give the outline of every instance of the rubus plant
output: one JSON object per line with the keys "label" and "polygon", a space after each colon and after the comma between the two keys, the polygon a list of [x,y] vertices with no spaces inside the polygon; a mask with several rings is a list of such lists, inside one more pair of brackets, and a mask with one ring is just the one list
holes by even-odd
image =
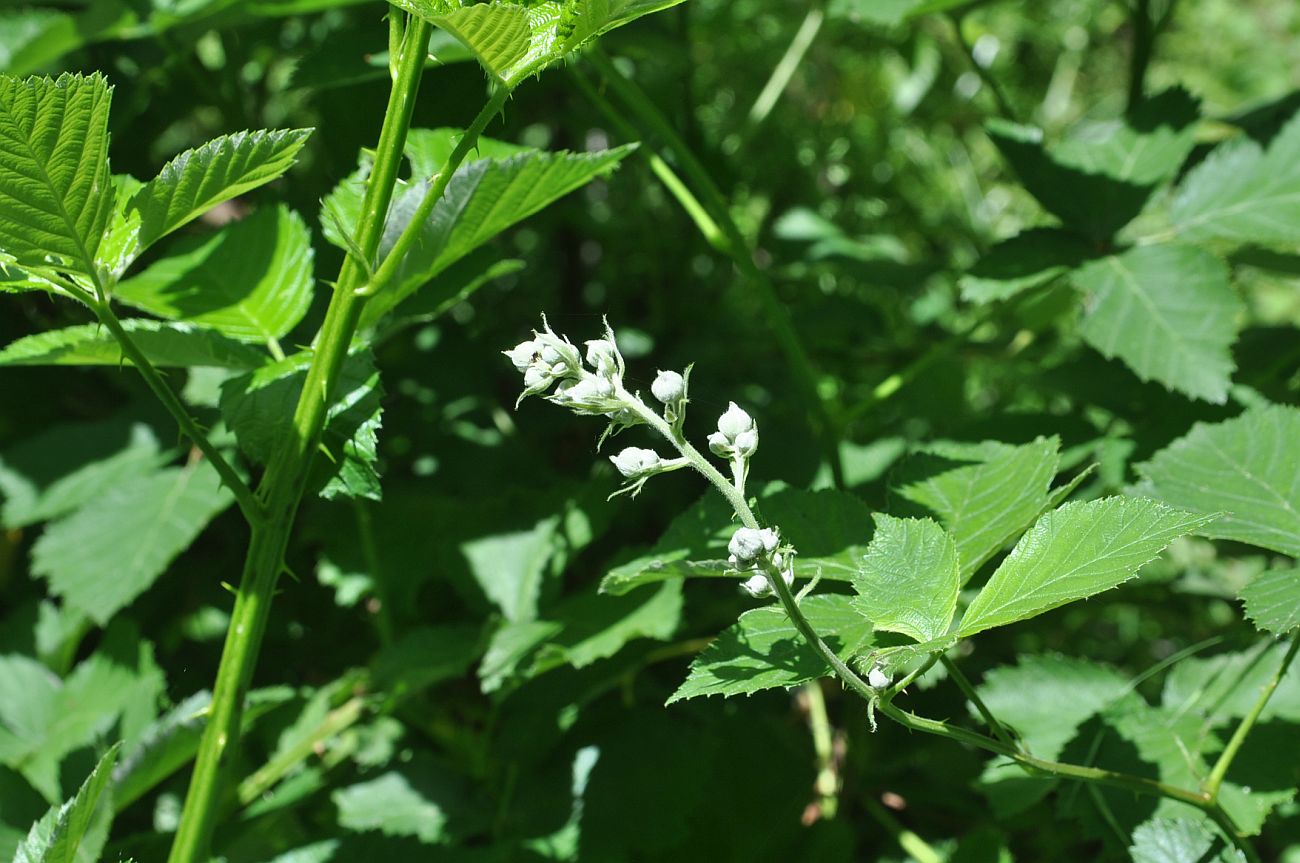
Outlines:
{"label": "rubus plant", "polygon": [[[388,6],[344,0],[85,0],[73,6],[0,9],[0,161],[0,290],[13,314],[1,318],[0,527],[0,861],[164,860],[237,863],[785,860],[954,862],[1082,859],[1201,863],[1300,860],[1300,351],[1296,350],[1300,137],[1294,82],[1300,20],[1267,0],[1046,0],[1041,5],[959,0],[391,0]],[[594,460],[579,425],[538,400],[597,421]],[[548,311],[529,338],[496,355],[541,308]]]}

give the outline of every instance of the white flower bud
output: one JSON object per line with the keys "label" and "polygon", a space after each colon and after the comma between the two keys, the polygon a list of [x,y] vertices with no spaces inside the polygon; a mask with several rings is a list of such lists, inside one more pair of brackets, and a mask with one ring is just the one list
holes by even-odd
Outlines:
{"label": "white flower bud", "polygon": [[771,591],[770,583],[764,574],[759,573],[752,576],[741,583],[741,588],[751,596],[755,598],[763,597]]}
{"label": "white flower bud", "polygon": [[874,689],[883,689],[889,686],[891,682],[890,678],[878,667],[874,667],[868,672],[867,683]]}
{"label": "white flower bud", "polygon": [[660,370],[651,387],[652,395],[665,405],[676,403],[685,397],[686,391],[685,381],[682,375],[674,371],[664,371]]}
{"label": "white flower bud", "polygon": [[707,441],[711,452],[719,457],[728,458],[731,450],[731,445],[722,432],[714,432],[707,436]]}
{"label": "white flower bud", "polygon": [[750,415],[733,402],[731,402],[726,412],[721,415],[718,421],[718,430],[729,442],[734,442],[740,434],[755,429],[755,423]]}
{"label": "white flower bud", "polygon": [[521,343],[509,350],[501,352],[508,357],[519,372],[526,372],[537,357],[539,352],[539,346],[533,339]]}
{"label": "white flower bud", "polygon": [[606,339],[598,339],[587,341],[586,361],[601,375],[612,375],[618,371],[617,349],[613,342]]}
{"label": "white flower bud", "polygon": [[530,389],[542,384],[547,380],[548,376],[547,370],[538,365],[534,365],[527,368],[524,373],[524,379],[525,387]]}
{"label": "white flower bud", "polygon": [[621,475],[630,478],[638,478],[658,468],[663,461],[654,450],[629,446],[616,455],[609,458]]}
{"label": "white flower bud", "polygon": [[735,448],[739,455],[746,457],[752,456],[756,451],[758,447],[758,435],[756,429],[752,429],[747,431],[742,432],[736,436],[734,443]]}
{"label": "white flower bud", "polygon": [[775,530],[769,529],[755,529],[743,527],[737,529],[730,541],[728,547],[729,552],[741,563],[752,563],[762,555],[769,554],[775,551],[779,544],[779,538]]}

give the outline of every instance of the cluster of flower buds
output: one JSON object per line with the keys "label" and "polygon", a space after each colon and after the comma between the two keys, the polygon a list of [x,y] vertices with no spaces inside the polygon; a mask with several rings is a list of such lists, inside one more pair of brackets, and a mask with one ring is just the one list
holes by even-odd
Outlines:
{"label": "cluster of flower buds", "polygon": [[754,575],[742,582],[742,588],[753,597],[761,597],[773,592],[767,573],[771,567],[779,571],[787,586],[792,586],[794,581],[793,562],[793,550],[788,547],[782,547],[778,531],[768,528],[758,529],[742,527],[736,530],[728,545],[729,556],[728,563],[740,571],[755,571]]}
{"label": "cluster of flower buds", "polygon": [[533,338],[503,352],[524,375],[525,389],[518,400],[547,392],[555,384],[555,390],[547,399],[579,414],[626,418],[626,404],[621,384],[625,368],[623,359],[615,344],[613,333],[606,323],[606,338],[587,341],[586,361],[593,371],[584,366],[577,347],[566,338],[555,333],[543,317],[544,331],[534,331]]}
{"label": "cluster of flower buds", "polygon": [[727,409],[719,418],[717,431],[710,434],[707,439],[711,451],[716,455],[729,460],[747,459],[756,452],[759,440],[755,420],[747,413],[732,401]]}

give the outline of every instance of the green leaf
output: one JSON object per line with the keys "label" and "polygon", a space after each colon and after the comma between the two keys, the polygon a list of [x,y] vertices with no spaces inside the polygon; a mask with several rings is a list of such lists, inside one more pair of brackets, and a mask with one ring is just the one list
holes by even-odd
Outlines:
{"label": "green leaf", "polygon": [[96,279],[95,255],[113,209],[113,186],[109,169],[107,127],[112,91],[99,73],[89,76],[63,74],[56,80],[48,78],[19,79],[0,75],[0,252],[11,257],[21,268],[38,273],[64,271]]}
{"label": "green leaf", "polygon": [[656,11],[675,5],[683,0],[534,0],[525,3],[495,2],[459,6],[442,0],[389,0],[395,5],[429,21],[459,40],[476,58],[493,79],[507,88],[515,88],[524,78],[538,73],[590,39]]}
{"label": "green leaf", "polygon": [[114,773],[114,807],[120,811],[148,792],[164,779],[186,764],[194,757],[211,702],[211,694],[206,691],[201,691],[183,700],[147,728],[134,748],[129,750]]}
{"label": "green leaf", "polygon": [[1113,497],[1100,500],[1066,504],[1042,517],[1021,539],[966,610],[958,632],[963,637],[1025,619],[1116,586],[1135,576],[1139,568],[1157,556],[1172,540],[1211,522],[1216,516],[1200,516],[1142,498]]}
{"label": "green leaf", "polygon": [[444,681],[462,676],[483,650],[479,627],[448,625],[438,627],[424,627],[413,630],[394,643],[383,648],[372,662],[372,677],[374,688],[395,697],[404,697],[421,691]]}
{"label": "green leaf", "polygon": [[566,601],[550,615],[563,627],[543,644],[527,673],[530,678],[552,669],[565,665],[582,668],[614,655],[631,641],[642,638],[665,641],[672,637],[680,622],[683,607],[682,582],[674,581],[661,584],[654,588],[619,597],[603,596],[594,592],[583,593]]}
{"label": "green leaf", "polygon": [[0,454],[0,493],[5,498],[0,513],[0,523],[11,530],[61,516],[104,494],[117,485],[148,473],[161,465],[164,458],[154,433],[148,426],[119,418],[105,421],[54,426],[25,440]]}
{"label": "green leaf", "polygon": [[1283,637],[1300,626],[1300,568],[1288,568],[1268,571],[1259,575],[1240,591],[1239,598],[1244,602],[1246,615],[1259,629]]}
{"label": "green leaf", "polygon": [[1004,300],[1049,282],[1067,273],[1092,256],[1087,244],[1070,232],[1056,228],[1035,228],[1001,241],[977,262],[960,280],[962,296],[966,301],[984,304]]}
{"label": "green leaf", "polygon": [[[108,785],[119,749],[115,745],[105,753],[72,800],[52,810],[33,827],[26,840],[20,844],[13,863],[75,863],[78,859],[78,851],[91,828],[101,796]],[[100,828],[104,835],[97,838],[100,848],[108,830],[106,825]],[[93,860],[97,853],[87,855]]]}
{"label": "green leaf", "polygon": [[859,594],[853,603],[878,630],[903,633],[918,642],[930,641],[945,635],[955,612],[960,577],[957,548],[951,536],[937,523],[928,519],[902,519],[877,513],[875,533],[860,564],[860,571],[853,583]]}
{"label": "green leaf", "polygon": [[1085,316],[1080,331],[1086,341],[1107,357],[1119,357],[1143,380],[1155,380],[1170,389],[1217,404],[1225,402],[1234,365],[1230,349],[1236,338],[1237,319],[1243,308],[1230,284],[1228,268],[1222,260],[1198,247],[1167,244],[1138,247],[1089,263],[1074,274],[1075,283],[1084,293]]}
{"label": "green leaf", "polygon": [[1049,488],[1059,464],[1059,439],[1042,437],[1022,446],[995,445],[980,459],[981,463],[952,469],[898,488],[900,495],[932,511],[955,540],[964,583],[989,559],[1029,526],[1049,505]]}
{"label": "green leaf", "polygon": [[114,294],[117,299],[162,318],[191,323],[216,330],[234,339],[264,344],[286,336],[307,312],[311,301],[313,255],[309,232],[299,216],[283,205],[263,208],[207,237],[185,244],[184,248],[158,261],[140,274],[120,283]]}
{"label": "green leaf", "polygon": [[556,536],[561,518],[557,515],[541,519],[532,528],[473,538],[461,544],[460,549],[475,579],[485,594],[510,622],[528,622],[536,618],[542,582],[547,572],[547,566],[553,554]]}
{"label": "green leaf", "polygon": [[1133,844],[1129,849],[1133,863],[1245,863],[1246,857],[1230,846],[1204,823],[1183,818],[1156,818],[1139,825],[1132,833]]}
{"label": "green leaf", "polygon": [[[749,694],[768,689],[792,686],[834,673],[820,656],[805,643],[780,606],[768,606],[744,612],[734,626],[723,631],[693,662],[687,679],[669,699],[669,703],[700,696]],[[851,597],[826,594],[807,597],[800,606],[811,625],[841,659],[847,660],[871,645],[872,627],[854,608]]]}
{"label": "green leaf", "polygon": [[66,517],[49,525],[32,550],[32,572],[49,580],[51,591],[101,624],[144,592],[217,514],[229,506],[233,499],[209,464],[204,461],[187,468],[171,468],[125,482]]}
{"label": "green leaf", "polygon": [[[183,323],[160,322],[147,319],[126,319],[121,322],[136,344],[155,367],[215,367],[237,369],[251,369],[264,365],[268,358],[264,352],[210,330]],[[116,340],[108,330],[96,323],[43,332],[14,341],[0,351],[0,366],[35,365],[92,365],[115,366],[129,365]]]}
{"label": "green leaf", "polygon": [[[367,303],[362,323],[369,326],[447,268],[506,229],[567,194],[612,171],[633,147],[626,146],[596,153],[543,153],[481,138],[480,148],[488,156],[460,166],[420,233],[419,238],[399,268],[393,284]],[[428,189],[428,178],[442,166],[438,156],[454,147],[459,129],[417,130],[406,152],[417,180],[399,185],[390,208],[379,250],[380,260],[389,253]],[[323,207],[339,219],[321,218],[326,239],[346,250],[345,232],[354,234],[360,211],[363,188],[360,180],[369,172],[368,157],[363,157],[361,170],[333,190]]]}
{"label": "green leaf", "polygon": [[1183,88],[1172,88],[1142,101],[1122,119],[1081,124],[1072,129],[1068,138],[1053,149],[1053,156],[1063,162],[1088,172],[1143,185],[1156,185],[1174,177],[1195,144],[1195,125],[1199,118],[1198,100]]}
{"label": "green leaf", "polygon": [[1134,491],[1195,512],[1208,513],[1224,509],[1228,512],[1202,531],[1204,536],[1240,541],[1300,558],[1300,408],[1271,406],[1250,410],[1234,419],[1215,424],[1198,423],[1185,435],[1136,468],[1143,478]]}
{"label": "green leaf", "polygon": [[181,227],[213,207],[276,179],[291,167],[310,134],[312,129],[244,131],[219,137],[175,157],[131,199],[130,207],[139,212],[140,226],[133,257],[163,236]]}
{"label": "green leaf", "polygon": [[[1228,727],[1252,710],[1263,687],[1267,685],[1280,666],[1289,645],[1269,640],[1260,642],[1244,651],[1186,659],[1175,665],[1166,678],[1162,694],[1163,705],[1176,712],[1200,717],[1206,727]],[[1300,723],[1300,667],[1292,663],[1259,717],[1263,722]]]}
{"label": "green leaf", "polygon": [[1234,244],[1256,244],[1293,248],[1300,239],[1300,115],[1296,115],[1273,138],[1266,152],[1254,141],[1246,137],[1218,146],[1204,161],[1191,171],[1181,185],[1171,207],[1170,218],[1181,239],[1191,242],[1219,240]]}
{"label": "green leaf", "polygon": [[[381,421],[382,387],[371,357],[363,352],[349,355],[342,368],[322,439],[323,450],[313,470],[312,487],[328,498],[339,496],[379,498],[379,480],[376,467],[377,432]],[[286,435],[290,434],[292,417],[302,389],[311,357],[304,351],[223,383],[219,409],[236,436],[241,450],[258,464],[267,464]]]}
{"label": "green leaf", "polygon": [[391,770],[372,779],[335,790],[330,797],[337,809],[339,825],[352,831],[377,831],[389,836],[409,836],[425,843],[436,843],[448,840],[450,818],[461,793],[442,768],[425,760],[419,760],[399,770]]}

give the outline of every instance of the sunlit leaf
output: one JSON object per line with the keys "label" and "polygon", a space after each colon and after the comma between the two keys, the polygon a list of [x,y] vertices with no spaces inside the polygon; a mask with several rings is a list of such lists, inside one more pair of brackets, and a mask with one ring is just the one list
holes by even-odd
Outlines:
{"label": "sunlit leaf", "polygon": [[957,548],[952,538],[940,525],[928,519],[902,519],[876,514],[876,531],[861,560],[859,574],[853,581],[858,594],[853,603],[877,629],[902,633],[919,642],[929,641],[945,635],[954,615],[960,579]]}

